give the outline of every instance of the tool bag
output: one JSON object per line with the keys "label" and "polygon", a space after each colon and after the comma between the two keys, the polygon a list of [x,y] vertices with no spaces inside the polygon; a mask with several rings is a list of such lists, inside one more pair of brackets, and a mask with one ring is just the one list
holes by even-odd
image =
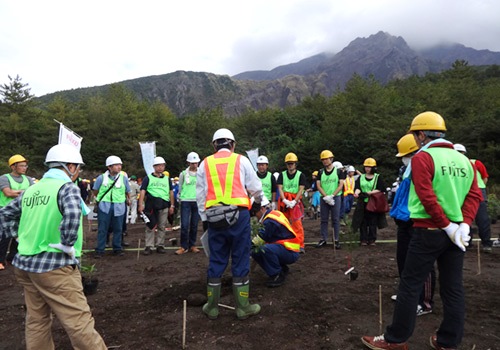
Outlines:
{"label": "tool bag", "polygon": [[207,219],[209,227],[215,229],[225,229],[230,227],[238,221],[239,217],[239,207],[234,205],[221,205],[217,206],[211,207],[206,210]]}
{"label": "tool bag", "polygon": [[[389,212],[389,207],[385,193],[381,192],[372,193],[369,197],[368,203],[366,205],[366,210],[371,212],[378,213],[384,213]],[[372,192],[374,190],[377,184],[379,175],[377,174],[376,173],[374,180],[372,188]]]}

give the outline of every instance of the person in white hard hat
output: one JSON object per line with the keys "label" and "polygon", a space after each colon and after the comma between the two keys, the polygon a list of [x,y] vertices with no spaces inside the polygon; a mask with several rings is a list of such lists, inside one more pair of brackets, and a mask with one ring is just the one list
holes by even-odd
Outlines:
{"label": "person in white hard hat", "polygon": [[356,178],[355,177],[355,170],[354,166],[350,165],[347,168],[347,172],[346,177],[344,181],[344,188],[343,192],[344,198],[344,212],[346,216],[351,210],[353,206],[354,200],[354,190]]}
{"label": "person in white hard hat", "polygon": [[[157,156],[153,161],[154,172],[143,178],[139,199],[138,210],[141,215],[144,213],[150,220],[146,225],[145,236],[146,234],[144,255],[150,255],[155,248],[156,252],[162,254],[166,253],[165,247],[165,228],[167,224],[169,214],[173,214],[175,206],[174,201],[173,185],[170,177],[164,174],[166,163],[165,158]],[[155,231],[157,231],[156,236],[155,240]]]}
{"label": "person in white hard hat", "polygon": [[122,244],[123,238],[123,227],[127,210],[127,205],[131,205],[130,195],[131,191],[128,178],[122,171],[122,160],[117,156],[111,155],[106,160],[107,171],[97,177],[93,187],[96,203],[98,206],[98,240],[96,250],[95,259],[104,256],[108,231],[109,227],[113,232],[112,246],[114,255],[119,256],[124,256]]}
{"label": "person in white hard hat", "polygon": [[198,208],[196,200],[196,177],[198,166],[200,160],[199,155],[195,152],[191,152],[187,155],[186,162],[188,163],[188,167],[179,174],[179,197],[181,209],[181,231],[180,236],[181,246],[175,253],[179,255],[189,252],[198,253],[199,249],[196,247],[197,233],[199,218]]}
{"label": "person in white hard hat", "polygon": [[208,301],[203,307],[203,312],[211,319],[216,319],[219,314],[219,302],[222,277],[231,257],[231,269],[233,280],[233,291],[236,303],[235,313],[239,319],[245,319],[260,312],[261,307],[257,304],[249,304],[249,297],[250,249],[251,249],[250,202],[249,194],[254,197],[255,203],[260,204],[263,195],[262,186],[249,159],[234,152],[236,143],[233,133],[225,127],[216,131],[213,136],[212,144],[216,153],[202,160],[197,173],[196,195],[200,216],[208,233],[208,238],[210,250],[209,265],[207,273],[207,291]]}
{"label": "person in white hard hat", "polygon": [[273,210],[276,209],[276,196],[277,188],[276,179],[268,170],[269,165],[269,161],[267,157],[262,155],[257,158],[257,175],[261,181],[264,194],[267,198],[271,201],[270,204]]}
{"label": "person in white hard hat", "polygon": [[79,267],[83,240],[82,211],[86,216],[89,210],[81,199],[80,190],[73,182],[78,176],[83,161],[79,151],[71,145],[61,144],[51,147],[46,156],[45,163],[49,169],[37,183],[29,187],[6,206],[0,210],[0,237],[18,237],[18,252],[13,261],[16,279],[23,287],[26,307],[25,330],[26,349],[55,349],[51,330],[53,313],[63,326],[74,349],[103,350],[107,348],[102,338],[95,329],[95,323],[83,291],[82,280]]}

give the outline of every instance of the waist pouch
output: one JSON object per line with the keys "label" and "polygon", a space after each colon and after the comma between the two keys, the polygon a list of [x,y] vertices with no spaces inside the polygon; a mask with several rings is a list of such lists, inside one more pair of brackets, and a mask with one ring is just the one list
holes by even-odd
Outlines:
{"label": "waist pouch", "polygon": [[224,229],[232,226],[238,221],[239,217],[239,207],[234,205],[226,206],[228,205],[221,205],[208,208],[206,211],[207,219],[209,227],[215,229]]}

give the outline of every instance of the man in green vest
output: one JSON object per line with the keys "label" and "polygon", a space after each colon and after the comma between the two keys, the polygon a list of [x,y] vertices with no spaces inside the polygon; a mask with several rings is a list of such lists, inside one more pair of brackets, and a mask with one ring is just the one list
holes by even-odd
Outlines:
{"label": "man in green vest", "polygon": [[[34,183],[31,178],[25,175],[28,168],[27,159],[21,155],[17,154],[9,158],[8,164],[11,169],[11,173],[0,176],[0,208],[4,207],[11,201],[16,198],[26,189]],[[6,266],[6,261],[11,263],[17,251],[17,240],[9,238],[0,240],[0,270],[4,270]]]}
{"label": "man in green vest", "polygon": [[430,345],[435,349],[458,349],[464,333],[465,301],[463,282],[464,253],[470,239],[470,227],[483,196],[477,185],[475,168],[468,158],[453,149],[453,143],[443,139],[446,129],[444,119],[436,112],[425,112],[418,115],[413,119],[410,130],[421,149],[412,159],[409,165],[411,169],[411,180],[408,201],[408,207],[414,228],[408,250],[399,286],[392,323],[386,329],[385,333],[379,336],[362,336],[361,341],[371,349],[408,350],[407,341],[414,331],[417,305],[422,287],[437,260],[439,269],[439,277],[440,293],[443,304],[443,319],[435,334],[430,335]]}
{"label": "man in green vest", "polygon": [[276,179],[268,170],[269,165],[269,161],[266,156],[262,155],[257,158],[257,175],[260,180],[262,184],[262,188],[265,196],[271,201],[270,205],[272,210],[276,210],[276,196],[277,188]]}
{"label": "man in green vest", "polygon": [[23,286],[26,306],[26,349],[55,349],[51,331],[54,313],[67,333],[74,349],[103,350],[107,348],[103,340],[94,327],[95,323],[84,295],[79,267],[83,239],[82,228],[82,210],[87,214],[88,209],[82,201],[79,188],[72,182],[77,178],[83,162],[81,155],[73,146],[61,144],[52,147],[46,155],[45,164],[50,168],[38,183],[28,188],[5,207],[0,210],[0,238],[16,236],[19,242],[18,252],[13,261],[17,281]]}

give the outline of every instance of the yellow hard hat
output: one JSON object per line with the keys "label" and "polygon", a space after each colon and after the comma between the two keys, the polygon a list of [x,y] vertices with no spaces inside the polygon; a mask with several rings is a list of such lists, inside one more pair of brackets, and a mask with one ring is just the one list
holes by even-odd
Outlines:
{"label": "yellow hard hat", "polygon": [[318,175],[318,171],[314,171],[312,174],[313,176],[317,176]]}
{"label": "yellow hard hat", "polygon": [[179,177],[174,177],[174,181],[178,181],[179,179]]}
{"label": "yellow hard hat", "polygon": [[163,171],[163,174],[168,177],[169,177],[169,172],[167,171]]}
{"label": "yellow hard hat", "polygon": [[447,131],[446,127],[445,122],[441,115],[437,113],[431,111],[427,111],[419,114],[413,120],[410,127],[410,131]]}
{"label": "yellow hard hat", "polygon": [[333,153],[329,150],[323,150],[320,155],[320,158],[321,160],[330,158],[334,158],[334,157]]}
{"label": "yellow hard hat", "polygon": [[369,158],[365,159],[365,160],[363,164],[363,166],[372,167],[378,166],[377,165],[376,160],[373,158]]}
{"label": "yellow hard hat", "polygon": [[16,163],[21,162],[27,162],[27,159],[21,155],[19,154],[17,154],[10,157],[8,162],[9,166],[10,166]]}
{"label": "yellow hard hat", "polygon": [[413,135],[414,134],[407,134],[400,138],[400,139],[397,144],[398,152],[398,154],[396,154],[396,157],[402,157],[406,155],[414,152],[418,150],[419,148]]}
{"label": "yellow hard hat", "polygon": [[290,162],[298,162],[298,158],[295,153],[291,153],[291,152],[287,154],[286,153],[285,159],[285,163]]}

